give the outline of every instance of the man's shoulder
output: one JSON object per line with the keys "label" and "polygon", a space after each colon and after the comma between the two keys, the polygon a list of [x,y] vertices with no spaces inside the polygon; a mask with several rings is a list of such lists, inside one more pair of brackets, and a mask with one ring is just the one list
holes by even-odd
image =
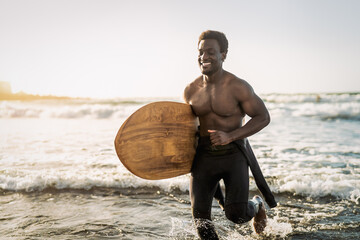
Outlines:
{"label": "man's shoulder", "polygon": [[198,77],[190,83],[189,83],[185,89],[186,90],[190,90],[196,88],[201,85],[202,85],[203,80],[202,77],[203,76],[200,76]]}
{"label": "man's shoulder", "polygon": [[246,88],[250,87],[250,84],[245,80],[229,72],[226,72],[226,82],[230,85],[242,88]]}
{"label": "man's shoulder", "polygon": [[203,76],[201,75],[198,77],[192,82],[189,84],[192,84],[195,85],[193,84],[197,85],[203,82]]}
{"label": "man's shoulder", "polygon": [[254,92],[252,86],[245,80],[241,78],[240,78],[233,74],[228,72],[227,74],[228,74],[226,78],[227,80],[227,85],[236,98],[239,98],[239,100],[243,100],[248,98],[254,94]]}
{"label": "man's shoulder", "polygon": [[187,85],[184,91],[184,98],[186,102],[189,102],[192,96],[202,84],[202,76],[200,76],[193,81]]}

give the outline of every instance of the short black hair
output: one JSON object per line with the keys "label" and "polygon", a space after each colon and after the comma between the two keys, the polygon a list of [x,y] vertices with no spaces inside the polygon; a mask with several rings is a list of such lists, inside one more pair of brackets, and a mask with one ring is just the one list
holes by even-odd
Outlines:
{"label": "short black hair", "polygon": [[209,30],[202,32],[200,36],[199,37],[198,46],[201,40],[210,39],[216,39],[219,44],[220,48],[220,52],[223,53],[223,52],[227,53],[228,49],[228,41],[224,33],[217,31],[212,30]]}

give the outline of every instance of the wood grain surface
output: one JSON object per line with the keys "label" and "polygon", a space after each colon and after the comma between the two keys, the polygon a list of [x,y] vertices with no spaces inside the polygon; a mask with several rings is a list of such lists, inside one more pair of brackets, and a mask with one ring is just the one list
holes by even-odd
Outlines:
{"label": "wood grain surface", "polygon": [[119,130],[115,139],[115,149],[120,160],[127,169],[135,175],[145,179],[155,180],[169,178],[185,174],[190,172],[195,152],[195,147],[196,141],[195,136],[197,129],[198,122],[196,117],[193,113],[190,105],[188,104],[173,102],[153,102],[141,108],[135,112],[124,122]]}

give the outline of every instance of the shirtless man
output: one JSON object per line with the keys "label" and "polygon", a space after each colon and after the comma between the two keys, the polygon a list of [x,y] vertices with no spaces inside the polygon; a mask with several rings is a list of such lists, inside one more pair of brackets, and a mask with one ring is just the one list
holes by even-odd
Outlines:
{"label": "shirtless man", "polygon": [[[222,194],[218,183],[223,178],[226,191],[224,209],[227,218],[236,223],[244,223],[254,218],[254,228],[257,233],[261,233],[266,225],[266,217],[264,204],[260,196],[255,196],[252,200],[248,201],[249,185],[249,158],[247,150],[243,147],[247,137],[256,133],[269,124],[270,116],[263,102],[254,92],[252,88],[247,82],[224,70],[222,66],[227,54],[228,42],[224,34],[216,31],[205,31],[199,36],[198,48],[199,52],[198,61],[202,74],[186,87],[184,94],[184,98],[187,103],[191,104],[194,112],[198,116],[200,123],[200,136],[196,154],[192,168],[190,184],[190,195],[194,220],[200,239],[219,239],[211,221],[211,206],[214,195],[222,206]],[[277,205],[270,192],[271,201],[266,200],[272,208]],[[251,116],[250,120],[243,126],[243,120],[245,115]]]}

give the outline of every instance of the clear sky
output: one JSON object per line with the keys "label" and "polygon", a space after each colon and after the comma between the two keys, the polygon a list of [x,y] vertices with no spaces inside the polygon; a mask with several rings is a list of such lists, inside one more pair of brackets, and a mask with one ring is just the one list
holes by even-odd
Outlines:
{"label": "clear sky", "polygon": [[229,40],[229,52],[223,67],[251,84],[257,93],[331,92],[360,91],[360,0],[236,0],[230,1],[196,0],[127,0],[0,0],[0,81],[10,81],[14,92],[22,90],[28,93],[94,97],[154,97],[181,96],[185,86],[200,74],[197,62],[197,39],[201,32],[208,29],[223,31]]}

